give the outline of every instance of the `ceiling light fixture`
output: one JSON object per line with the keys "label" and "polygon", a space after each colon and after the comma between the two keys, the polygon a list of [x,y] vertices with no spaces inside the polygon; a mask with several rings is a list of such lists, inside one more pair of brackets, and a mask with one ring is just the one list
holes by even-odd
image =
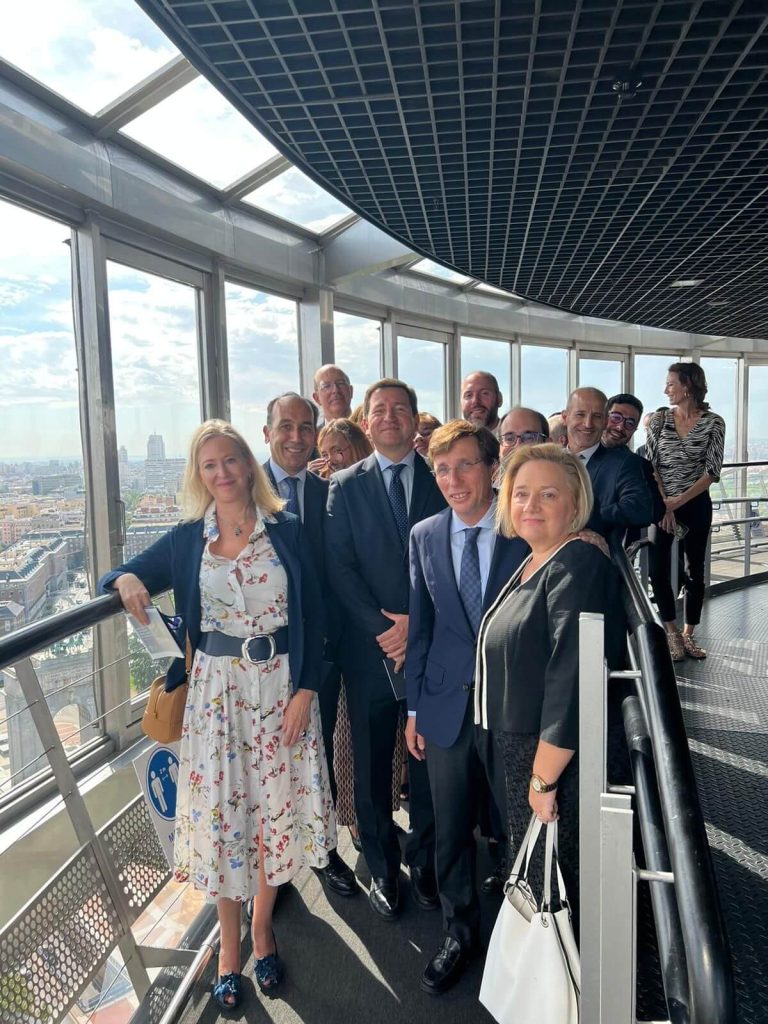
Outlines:
{"label": "ceiling light fixture", "polygon": [[704,283],[703,279],[689,278],[691,279],[679,279],[670,283],[670,287],[685,288],[695,287]]}

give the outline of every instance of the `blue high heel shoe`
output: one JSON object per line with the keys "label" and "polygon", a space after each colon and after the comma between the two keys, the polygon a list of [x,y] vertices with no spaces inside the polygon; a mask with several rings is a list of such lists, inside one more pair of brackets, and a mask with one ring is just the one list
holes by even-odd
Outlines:
{"label": "blue high heel shoe", "polygon": [[257,984],[261,992],[267,996],[271,996],[284,979],[284,967],[282,961],[277,952],[277,945],[273,935],[273,941],[275,941],[275,952],[260,958],[255,958],[254,965],[254,973]]}
{"label": "blue high heel shoe", "polygon": [[224,1011],[230,1011],[235,1009],[239,1006],[242,997],[241,986],[241,973],[232,972],[227,974],[219,976],[218,981],[213,988],[212,995],[218,1006]]}

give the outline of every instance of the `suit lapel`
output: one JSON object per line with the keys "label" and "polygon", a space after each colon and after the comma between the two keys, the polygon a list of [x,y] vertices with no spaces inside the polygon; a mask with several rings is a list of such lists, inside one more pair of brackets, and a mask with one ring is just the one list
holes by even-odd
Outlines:
{"label": "suit lapel", "polygon": [[382,511],[381,520],[389,534],[392,543],[397,545],[402,552],[403,547],[394,517],[382,472],[375,454],[373,454],[367,458],[363,464],[364,471],[361,475],[370,504],[374,507],[379,507]]}
{"label": "suit lapel", "polygon": [[416,454],[414,461],[413,485],[409,510],[409,528],[424,518],[424,511],[434,485],[433,478],[422,457]]}

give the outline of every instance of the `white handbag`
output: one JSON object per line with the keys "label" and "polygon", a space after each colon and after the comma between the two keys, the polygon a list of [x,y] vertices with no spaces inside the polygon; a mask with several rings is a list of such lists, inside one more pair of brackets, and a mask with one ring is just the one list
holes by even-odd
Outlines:
{"label": "white handbag", "polygon": [[[488,950],[480,992],[480,1001],[500,1024],[579,1024],[580,962],[570,917],[565,888],[557,857],[557,822],[548,824],[546,830],[544,884],[542,902],[538,906],[527,880],[531,855],[541,831],[542,824],[534,814],[505,887],[505,898],[495,924]],[[555,862],[562,910],[551,912],[551,880],[553,858]]]}

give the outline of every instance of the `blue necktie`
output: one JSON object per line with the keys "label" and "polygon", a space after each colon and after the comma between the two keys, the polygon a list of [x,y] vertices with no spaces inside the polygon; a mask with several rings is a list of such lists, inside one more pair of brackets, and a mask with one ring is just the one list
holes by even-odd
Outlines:
{"label": "blue necktie", "polygon": [[388,495],[401,541],[405,544],[408,526],[408,512],[404,487],[400,474],[405,467],[403,463],[390,466],[391,477]]}
{"label": "blue necktie", "polygon": [[289,489],[289,494],[285,508],[285,510],[300,517],[300,508],[298,498],[298,478],[289,476],[283,479]]}
{"label": "blue necktie", "polygon": [[461,559],[459,589],[462,600],[473,631],[477,635],[481,618],[482,602],[482,589],[478,548],[478,537],[481,527],[473,527],[464,530],[465,538]]}

